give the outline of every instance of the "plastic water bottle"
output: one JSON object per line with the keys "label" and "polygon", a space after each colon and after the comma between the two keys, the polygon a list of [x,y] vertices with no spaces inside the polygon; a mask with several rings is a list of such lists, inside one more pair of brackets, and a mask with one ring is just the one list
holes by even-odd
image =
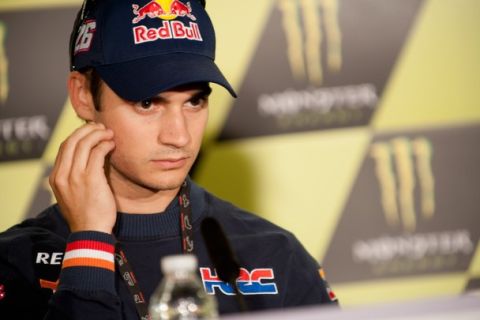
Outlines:
{"label": "plastic water bottle", "polygon": [[150,299],[149,310],[152,320],[173,320],[218,319],[217,303],[214,296],[207,295],[196,273],[197,265],[197,258],[193,255],[184,254],[164,257],[161,262],[161,267],[164,277],[162,281]]}

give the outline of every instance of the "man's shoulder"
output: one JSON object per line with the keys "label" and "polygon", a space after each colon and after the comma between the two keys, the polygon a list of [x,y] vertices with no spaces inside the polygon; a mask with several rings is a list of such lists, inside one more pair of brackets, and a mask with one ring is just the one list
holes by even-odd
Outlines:
{"label": "man's shoulder", "polygon": [[281,227],[261,216],[257,214],[241,208],[234,204],[218,197],[205,190],[207,204],[207,215],[216,219],[221,225],[230,238],[257,239],[265,239],[275,240],[292,245],[295,245],[297,241],[296,237],[289,231]]}
{"label": "man's shoulder", "polygon": [[58,241],[63,242],[68,234],[68,228],[63,219],[57,205],[52,205],[44,210],[38,215],[35,217],[26,219],[23,221],[15,225],[0,233],[0,247],[5,246],[25,245],[28,243],[34,243],[45,240],[48,241]]}
{"label": "man's shoulder", "polygon": [[[31,293],[37,290],[41,290],[41,281],[56,281],[61,267],[61,261],[66,244],[64,230],[61,219],[61,215],[56,206],[52,206],[41,212],[37,217],[27,219],[16,225],[0,233],[0,282],[4,284],[6,288],[11,287],[15,287],[17,293],[22,291]],[[47,295],[45,299],[49,299]]]}
{"label": "man's shoulder", "polygon": [[[293,233],[264,218],[210,194],[206,194],[208,205],[207,215],[216,219],[222,227],[241,266],[249,270],[271,270],[279,289],[286,293],[286,287],[294,295],[303,291],[300,284],[305,283],[315,283],[316,288],[324,289],[323,285],[318,285],[320,279],[318,271],[320,265],[306,250]],[[298,298],[288,299],[288,304],[295,305]],[[299,282],[299,286],[291,284]]]}

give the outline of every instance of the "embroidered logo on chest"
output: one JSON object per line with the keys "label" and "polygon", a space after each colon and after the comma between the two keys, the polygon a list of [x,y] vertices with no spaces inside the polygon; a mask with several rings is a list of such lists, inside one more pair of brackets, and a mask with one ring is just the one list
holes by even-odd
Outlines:
{"label": "embroidered logo on chest", "polygon": [[[267,294],[274,295],[278,294],[277,284],[273,280],[275,279],[273,269],[269,268],[259,268],[249,271],[244,268],[240,268],[240,275],[237,279],[238,291],[244,295],[262,295]],[[215,294],[218,290],[222,293],[228,295],[235,295],[234,290],[231,285],[220,280],[215,270],[210,268],[200,268],[200,272],[203,284],[206,292],[211,295]]]}

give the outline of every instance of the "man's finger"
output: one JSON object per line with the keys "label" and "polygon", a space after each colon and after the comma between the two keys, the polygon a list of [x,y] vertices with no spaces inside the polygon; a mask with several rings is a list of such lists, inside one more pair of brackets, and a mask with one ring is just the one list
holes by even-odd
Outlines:
{"label": "man's finger", "polygon": [[104,171],[105,158],[109,152],[110,152],[115,148],[115,144],[113,140],[104,140],[95,146],[90,154],[90,155],[86,171],[91,174],[94,173],[103,173]]}
{"label": "man's finger", "polygon": [[111,140],[113,137],[113,131],[109,130],[110,129],[104,130],[98,129],[92,131],[85,136],[77,142],[72,161],[71,174],[83,173],[86,168],[89,161],[90,155],[92,151],[97,145],[103,141]]}
{"label": "man's finger", "polygon": [[92,131],[105,128],[103,124],[99,124],[89,123],[79,128],[72,133],[62,144],[60,148],[59,154],[57,156],[56,164],[54,170],[54,174],[52,178],[55,180],[60,179],[68,179],[70,173],[74,155],[77,145],[78,141],[87,135]]}

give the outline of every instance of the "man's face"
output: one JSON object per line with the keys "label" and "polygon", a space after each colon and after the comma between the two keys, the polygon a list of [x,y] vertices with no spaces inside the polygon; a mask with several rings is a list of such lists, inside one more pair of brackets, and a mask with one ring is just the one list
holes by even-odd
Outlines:
{"label": "man's face", "polygon": [[103,82],[100,111],[96,113],[96,122],[102,123],[108,128],[112,129],[114,133],[115,148],[110,157],[109,179],[114,192],[121,192],[128,191],[132,196],[136,193],[143,195],[164,190],[174,190],[181,185],[197,157],[201,144],[208,117],[208,96],[211,90],[206,84],[184,86],[163,92],[151,99],[135,103],[124,100],[114,93],[107,85]]}

